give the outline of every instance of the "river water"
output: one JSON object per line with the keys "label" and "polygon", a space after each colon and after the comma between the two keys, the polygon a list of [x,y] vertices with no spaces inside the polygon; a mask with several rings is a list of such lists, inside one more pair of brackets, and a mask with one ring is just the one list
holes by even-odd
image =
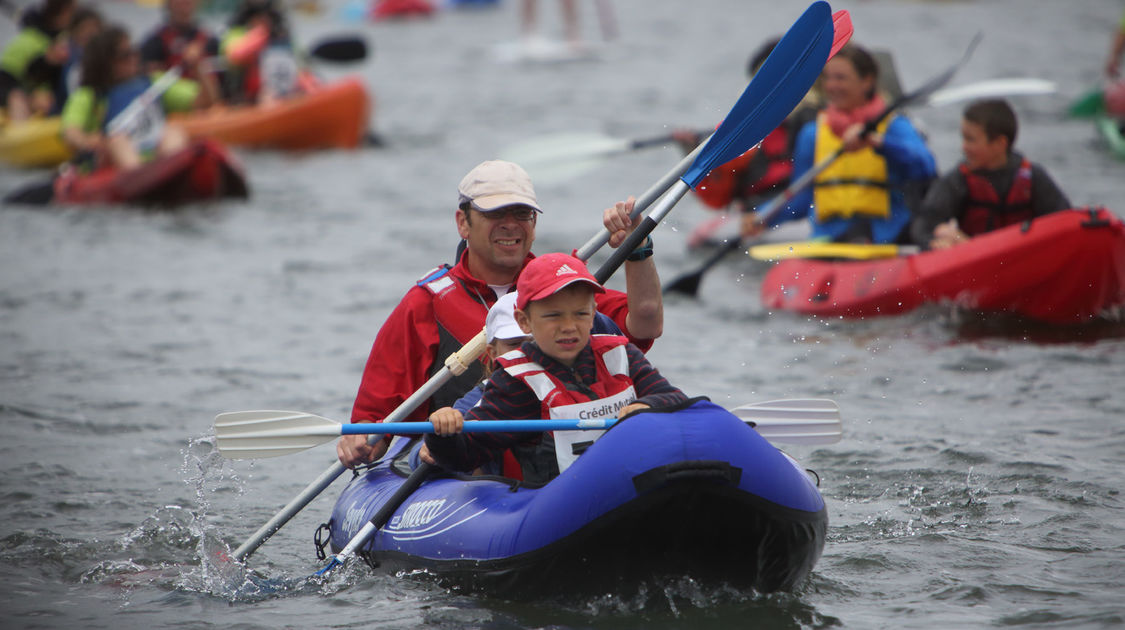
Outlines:
{"label": "river water", "polygon": [[[428,21],[371,25],[344,21],[337,6],[318,16],[293,16],[302,42],[341,32],[360,32],[374,44],[374,59],[351,68],[322,67],[325,76],[361,72],[377,96],[373,120],[386,148],[295,156],[241,152],[252,186],[252,200],[159,213],[124,208],[0,210],[0,619],[1,628],[306,627],[452,628],[849,627],[1115,627],[1125,623],[1121,585],[1125,579],[1123,500],[1125,336],[1118,325],[1059,330],[1019,328],[934,309],[899,317],[854,322],[817,320],[762,310],[757,294],[766,266],[734,257],[706,277],[698,300],[668,299],[665,333],[649,356],[683,390],[730,405],[784,397],[833,397],[843,409],[846,436],[838,445],[790,449],[820,476],[831,519],[826,550],[810,581],[796,593],[775,595],[701,588],[689,581],[653,585],[638,596],[513,602],[452,593],[422,578],[377,574],[357,562],[323,580],[302,579],[318,568],[310,540],[341,486],[329,489],[240,568],[221,559],[335,459],[330,445],[284,459],[229,463],[212,451],[209,423],[222,410],[297,409],[345,420],[375,331],[413,280],[453,255],[455,185],[468,168],[520,140],[550,132],[597,131],[624,138],[654,136],[674,126],[713,125],[729,110],[745,85],[744,61],[760,41],[789,27],[806,3],[729,0],[690,2],[615,2],[620,38],[603,44],[592,3],[580,6],[583,32],[601,49],[597,61],[527,65],[497,63],[495,44],[516,39],[516,4],[478,11],[444,11]],[[892,51],[904,86],[913,88],[954,62],[978,28],[986,37],[955,83],[1007,76],[1038,76],[1058,82],[1060,94],[1016,99],[1023,128],[1017,146],[1048,167],[1075,204],[1106,204],[1121,214],[1122,164],[1110,160],[1090,124],[1061,115],[1070,99],[1095,83],[1122,7],[1118,0],[869,1],[836,4],[851,11],[859,43]],[[679,160],[674,149],[658,148],[619,157],[577,179],[538,187],[544,208],[536,251],[570,250],[596,233],[602,207],[648,187]],[[687,198],[655,233],[658,268],[667,280],[699,263],[684,247],[687,233],[710,214]],[[957,106],[912,111],[928,135],[943,171],[958,159]],[[142,31],[157,13],[125,3],[106,3],[102,10]],[[0,192],[42,175],[0,170]],[[550,2],[542,8],[544,29],[557,32],[560,18]],[[282,589],[262,589],[258,575],[283,581]]]}

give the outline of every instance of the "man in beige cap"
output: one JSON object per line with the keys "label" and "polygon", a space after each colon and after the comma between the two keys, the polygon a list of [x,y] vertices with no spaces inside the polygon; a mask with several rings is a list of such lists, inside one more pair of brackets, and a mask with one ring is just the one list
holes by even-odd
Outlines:
{"label": "man in beige cap", "polygon": [[[534,257],[529,253],[535,237],[536,218],[541,211],[530,178],[523,169],[510,161],[486,161],[474,167],[458,185],[459,200],[455,216],[458,232],[466,246],[455,266],[443,265],[426,274],[410,289],[377,333],[353,408],[352,422],[381,422],[444,365],[444,360],[482,330],[490,305],[513,288],[522,268]],[[660,283],[653,260],[651,238],[629,256],[625,265],[626,293],[610,290],[598,296],[597,305],[635,345],[646,351],[662,332],[663,316]],[[450,381],[424,404],[407,416],[407,420],[425,420],[433,410],[450,405],[479,382],[483,366],[477,361],[472,367]],[[374,460],[385,452],[387,440],[368,447],[365,436],[343,436],[337,445],[339,460],[349,467]],[[635,200],[631,198],[603,211],[603,224],[610,233],[610,247],[618,247],[634,228],[629,218]]]}

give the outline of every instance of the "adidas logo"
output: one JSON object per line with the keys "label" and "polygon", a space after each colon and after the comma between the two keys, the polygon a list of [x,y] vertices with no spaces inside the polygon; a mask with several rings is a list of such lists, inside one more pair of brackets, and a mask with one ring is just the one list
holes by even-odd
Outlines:
{"label": "adidas logo", "polygon": [[577,272],[571,268],[566,263],[557,269],[556,273],[556,277],[563,275],[570,274],[577,274]]}

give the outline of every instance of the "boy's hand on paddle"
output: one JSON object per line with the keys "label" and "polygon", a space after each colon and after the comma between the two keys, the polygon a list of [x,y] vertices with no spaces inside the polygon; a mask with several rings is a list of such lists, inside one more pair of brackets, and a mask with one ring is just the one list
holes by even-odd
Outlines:
{"label": "boy's hand on paddle", "polygon": [[650,408],[650,405],[643,403],[635,402],[620,409],[617,415],[617,418],[622,418],[631,413],[644,409]]}
{"label": "boy's hand on paddle", "polygon": [[428,419],[434,424],[434,434],[441,436],[449,436],[461,432],[464,422],[463,415],[457,410],[450,407],[445,407],[435,411]]}
{"label": "boy's hand on paddle", "polygon": [[625,201],[616,203],[614,207],[606,209],[603,213],[603,225],[610,234],[609,245],[614,248],[618,247],[627,237],[639,221],[633,222],[630,216],[635,204],[635,197],[631,196]]}
{"label": "boy's hand on paddle", "polygon": [[[448,406],[435,411],[430,415],[429,420],[434,426],[434,434],[438,436],[449,436],[461,432],[464,422],[462,413]],[[419,451],[419,457],[422,462],[432,465],[439,465],[424,442]]]}

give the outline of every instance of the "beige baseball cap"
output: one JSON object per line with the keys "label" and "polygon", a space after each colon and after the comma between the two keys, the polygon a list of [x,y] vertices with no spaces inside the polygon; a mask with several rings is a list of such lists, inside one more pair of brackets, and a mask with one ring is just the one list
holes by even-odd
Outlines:
{"label": "beige baseball cap", "polygon": [[513,205],[526,205],[541,213],[530,178],[524,169],[515,163],[499,160],[482,162],[472,169],[461,181],[458,187],[459,197],[458,205],[468,202],[479,211],[486,212]]}

